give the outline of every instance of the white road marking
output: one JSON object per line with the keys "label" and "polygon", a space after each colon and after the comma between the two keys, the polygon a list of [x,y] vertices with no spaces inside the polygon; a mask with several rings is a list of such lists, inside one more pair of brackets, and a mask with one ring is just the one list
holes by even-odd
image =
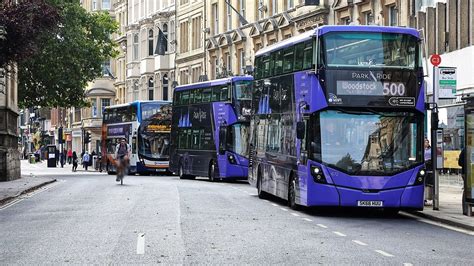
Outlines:
{"label": "white road marking", "polygon": [[301,218],[304,220],[310,222],[312,222],[312,220],[308,218]]}
{"label": "white road marking", "polygon": [[284,208],[279,208],[284,211],[288,211],[288,210]]}
{"label": "white road marking", "polygon": [[268,203],[269,201],[265,199],[262,200]]}
{"label": "white road marking", "polygon": [[352,242],[353,242],[360,245],[365,246],[367,246],[367,244],[361,241],[357,240],[352,240]]}
{"label": "white road marking", "polygon": [[413,266],[413,264],[411,263],[403,263],[404,266]]}
{"label": "white road marking", "polygon": [[394,255],[393,255],[381,250],[373,250],[376,252],[384,256],[389,257],[394,257]]}
{"label": "white road marking", "polygon": [[273,206],[278,207],[278,205],[274,203],[272,203]]}
{"label": "white road marking", "polygon": [[328,227],[322,224],[317,224],[317,226],[324,228],[328,228]]}
{"label": "white road marking", "polygon": [[474,231],[472,231],[456,227],[448,225],[438,222],[423,218],[404,212],[400,212],[400,215],[406,216],[421,222],[433,225],[444,228],[450,230],[462,233],[469,235],[474,236]]}
{"label": "white road marking", "polygon": [[299,214],[295,213],[291,213],[291,215],[298,217],[301,216]]}
{"label": "white road marking", "polygon": [[333,233],[340,236],[345,237],[346,235],[342,233],[337,231],[333,231]]}
{"label": "white road marking", "polygon": [[139,233],[137,239],[137,254],[144,254],[145,252],[145,234],[143,233]]}

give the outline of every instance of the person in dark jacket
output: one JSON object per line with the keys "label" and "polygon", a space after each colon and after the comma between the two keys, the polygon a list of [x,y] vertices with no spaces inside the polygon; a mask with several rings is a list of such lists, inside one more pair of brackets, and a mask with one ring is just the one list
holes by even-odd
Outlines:
{"label": "person in dark jacket", "polygon": [[75,151],[72,154],[72,165],[73,163],[72,171],[75,172],[77,171],[78,163],[78,157]]}
{"label": "person in dark jacket", "polygon": [[466,165],[465,146],[461,151],[460,156],[459,154],[458,164],[461,168],[461,173],[463,181],[463,189],[462,202],[462,206],[463,214],[466,215],[467,215],[468,209],[468,207],[466,203]]}

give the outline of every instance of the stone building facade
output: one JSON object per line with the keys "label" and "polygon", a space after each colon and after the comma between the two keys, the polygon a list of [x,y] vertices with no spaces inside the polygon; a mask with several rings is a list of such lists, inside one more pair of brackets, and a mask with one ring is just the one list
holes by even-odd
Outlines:
{"label": "stone building facade", "polygon": [[205,62],[205,51],[204,41],[206,38],[207,33],[204,29],[206,24],[205,17],[207,2],[205,1],[187,0],[176,0],[176,33],[177,37],[176,52],[176,81],[181,85],[199,81],[202,76],[207,74],[207,70]]}
{"label": "stone building facade", "polygon": [[[18,118],[19,114],[18,105],[18,83],[17,64],[9,64],[11,65],[0,66],[0,181],[7,181],[17,179],[21,177],[20,160],[20,153],[18,150]],[[13,4],[18,1],[4,0],[0,0],[0,6]],[[8,33],[3,33],[0,38],[8,38]]]}
{"label": "stone building facade", "polygon": [[[127,16],[128,20],[127,25],[123,25],[125,32],[121,43],[125,49],[125,64],[118,67],[121,71],[125,70],[125,81],[126,95],[123,95],[119,90],[120,102],[130,102],[138,100],[171,100],[172,96],[171,84],[175,81],[175,53],[176,49],[175,42],[175,1],[150,1],[128,0],[127,9]],[[164,55],[158,55],[158,39],[161,37],[164,41]],[[118,77],[122,78],[121,73]]]}

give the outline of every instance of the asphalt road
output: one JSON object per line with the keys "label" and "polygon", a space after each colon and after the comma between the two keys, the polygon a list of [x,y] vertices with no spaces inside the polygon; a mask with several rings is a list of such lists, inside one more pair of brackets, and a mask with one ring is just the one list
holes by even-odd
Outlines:
{"label": "asphalt road", "polygon": [[56,176],[58,182],[0,211],[0,264],[62,264],[66,263],[127,264],[364,264],[391,264],[396,265],[439,264],[472,265],[472,248],[474,244],[474,236],[428,224],[404,216],[386,217],[377,211],[362,212],[344,209],[332,210],[306,209],[302,211],[293,211],[287,208],[284,202],[277,199],[261,200],[256,195],[256,190],[244,182],[224,183],[211,183],[204,179],[192,180],[181,180],[174,176],[127,176],[123,186],[116,183],[114,176],[93,172],[71,172],[67,169],[39,169],[25,169],[37,175]]}

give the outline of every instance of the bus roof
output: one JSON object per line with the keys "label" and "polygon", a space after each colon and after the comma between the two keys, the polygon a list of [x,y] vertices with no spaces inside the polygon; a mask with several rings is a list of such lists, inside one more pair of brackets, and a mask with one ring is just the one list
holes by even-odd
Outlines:
{"label": "bus roof", "polygon": [[160,100],[154,101],[147,100],[144,100],[140,101],[135,101],[122,104],[119,104],[110,106],[106,106],[105,109],[110,109],[124,107],[133,105],[137,105],[143,103],[154,103],[169,104],[172,102],[170,101],[164,101]]}
{"label": "bus roof", "polygon": [[398,27],[387,26],[365,25],[326,25],[303,33],[294,37],[287,39],[270,46],[268,46],[258,51],[255,56],[259,56],[265,54],[303,42],[311,39],[318,34],[320,36],[332,32],[367,32],[390,33],[394,33],[407,34],[412,35],[417,38],[421,38],[420,37],[418,30],[412,28]]}
{"label": "bus roof", "polygon": [[222,85],[237,81],[252,81],[254,77],[250,76],[246,75],[247,76],[236,76],[225,78],[196,83],[178,86],[175,89],[175,91],[181,91],[198,88],[208,87]]}

